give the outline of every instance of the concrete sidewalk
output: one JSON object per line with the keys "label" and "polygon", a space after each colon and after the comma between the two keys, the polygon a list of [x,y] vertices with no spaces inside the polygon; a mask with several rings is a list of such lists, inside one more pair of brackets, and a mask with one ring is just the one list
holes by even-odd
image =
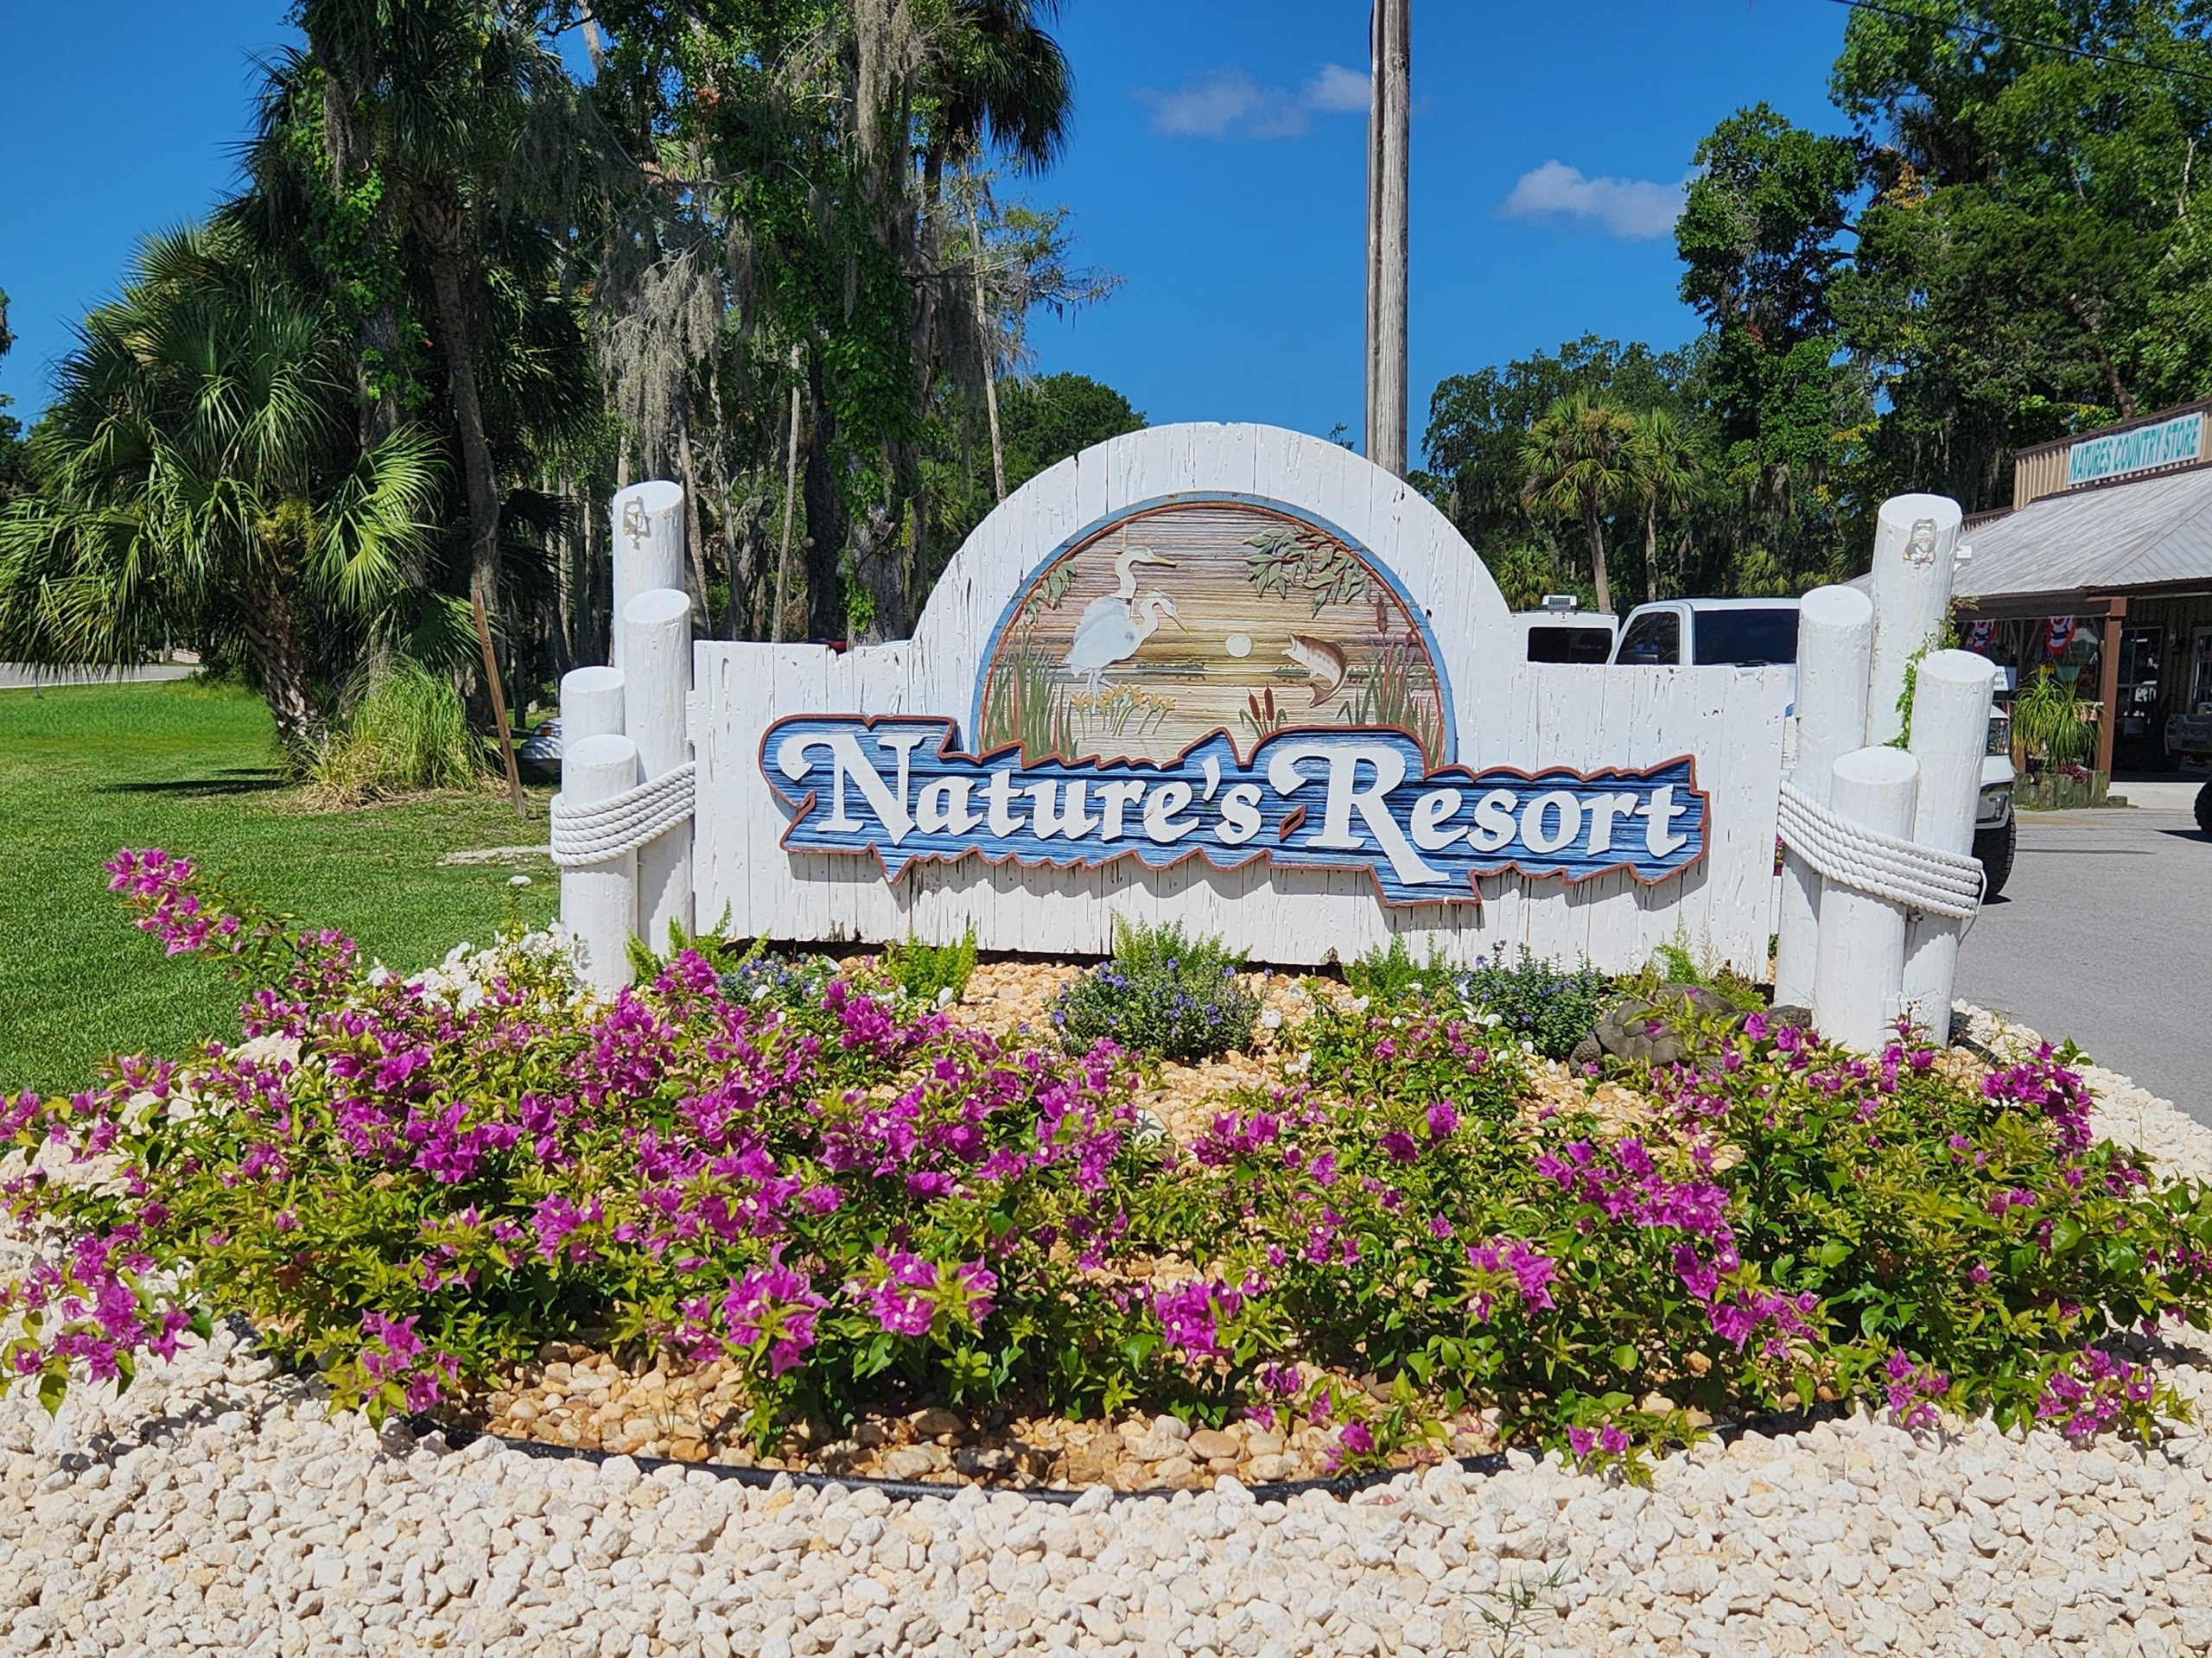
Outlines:
{"label": "concrete sidewalk", "polygon": [[199,670],[194,664],[160,664],[121,670],[91,668],[60,668],[0,662],[0,690],[37,689],[105,683],[155,683],[184,679]]}

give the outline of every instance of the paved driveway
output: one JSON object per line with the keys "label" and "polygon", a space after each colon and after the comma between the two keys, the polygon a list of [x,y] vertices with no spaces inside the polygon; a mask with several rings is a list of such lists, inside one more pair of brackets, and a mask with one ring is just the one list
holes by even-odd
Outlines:
{"label": "paved driveway", "polygon": [[2069,1035],[2089,1054],[2212,1126],[2212,847],[2196,828],[2187,805],[2195,786],[2144,789],[2122,784],[2115,791],[2145,797],[2141,809],[2023,815],[2017,865],[2001,900],[1984,909],[1961,950],[1957,994],[1978,1004],[2009,1013],[2055,1041]]}

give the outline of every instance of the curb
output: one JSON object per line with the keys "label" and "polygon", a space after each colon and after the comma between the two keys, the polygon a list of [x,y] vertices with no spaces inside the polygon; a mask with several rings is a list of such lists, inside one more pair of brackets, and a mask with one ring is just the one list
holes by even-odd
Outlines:
{"label": "curb", "polygon": [[[1184,1488],[1123,1490],[1101,1484],[1071,1490],[903,1480],[741,1466],[669,1458],[632,1455],[629,1459],[647,1473],[664,1466],[702,1472],[756,1489],[770,1489],[779,1479],[798,1488],[880,1491],[893,1501],[949,1500],[972,1488],[991,1497],[1006,1493],[1058,1506],[1073,1506],[1095,1492],[1105,1492],[1107,1502],[1170,1499]],[[421,1413],[405,1419],[407,1427],[419,1439],[435,1432],[457,1451],[486,1439],[535,1458],[605,1463],[623,1453],[510,1438]],[[1804,1432],[1821,1422],[1841,1419],[1858,1407],[1853,1401],[1841,1401],[1791,1413],[1765,1413],[1712,1425],[1709,1436],[1725,1444],[1754,1434],[1777,1438]],[[1417,1465],[1306,1480],[1272,1482],[1245,1488],[1256,1503],[1288,1501],[1313,1491],[1342,1499],[1421,1470]],[[1502,1451],[1451,1459],[1465,1472],[1486,1477],[1507,1471],[1510,1452]]]}

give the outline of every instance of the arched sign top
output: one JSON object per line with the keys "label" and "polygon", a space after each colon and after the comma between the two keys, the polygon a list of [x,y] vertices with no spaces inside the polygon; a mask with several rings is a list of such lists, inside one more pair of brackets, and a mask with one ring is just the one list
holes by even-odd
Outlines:
{"label": "arched sign top", "polygon": [[969,728],[985,750],[1018,745],[1030,759],[1170,759],[1217,730],[1247,755],[1267,736],[1292,727],[1338,725],[1400,729],[1414,738],[1432,769],[1457,757],[1451,687],[1427,616],[1389,569],[1346,531],[1303,508],[1241,492],[1190,492],[1135,504],[1084,528],[1048,552],[1003,607],[982,651]]}
{"label": "arched sign top", "polygon": [[[1282,429],[1246,424],[1186,423],[1151,428],[1090,448],[1034,477],[986,517],[951,560],[917,623],[912,648],[935,702],[968,715],[972,741],[988,718],[1013,718],[1006,695],[993,696],[987,677],[1051,670],[1063,697],[1078,696],[1100,729],[1156,716],[1162,727],[1130,754],[1166,757],[1211,729],[1227,728],[1246,751],[1255,739],[1247,696],[1259,694],[1262,723],[1272,688],[1277,724],[1344,723],[1348,703],[1427,702],[1444,746],[1438,760],[1465,759],[1481,705],[1502,695],[1512,648],[1508,609],[1487,569],[1448,520],[1412,486],[1338,444]],[[1084,614],[1123,586],[1118,560],[1147,535],[1173,538],[1195,561],[1181,569],[1135,560],[1135,612],[1096,620],[1068,670]],[[1014,641],[1027,607],[1062,567],[1070,571],[1059,609],[1044,604],[1026,662]],[[1382,662],[1374,649],[1411,632],[1409,662]],[[1145,630],[1127,655],[1102,662],[1095,691],[1087,664]],[[1424,681],[1409,700],[1389,677],[1395,665]],[[1282,597],[1281,581],[1305,593],[1305,627],[1292,626],[1299,600]],[[1049,736],[1046,709],[1022,713],[1033,735]],[[1384,599],[1384,626],[1376,626],[1373,600],[1350,596],[1360,586]],[[1289,537],[1272,549],[1246,541],[1279,529]],[[1176,701],[1173,711],[1145,704],[1139,690]],[[1168,665],[1197,662],[1220,671],[1196,676]],[[1230,654],[1231,634],[1250,640],[1249,656]],[[1301,586],[1314,575],[1331,578],[1319,590]],[[1317,707],[1314,691],[1335,684]],[[1333,653],[1346,658],[1338,681]]]}

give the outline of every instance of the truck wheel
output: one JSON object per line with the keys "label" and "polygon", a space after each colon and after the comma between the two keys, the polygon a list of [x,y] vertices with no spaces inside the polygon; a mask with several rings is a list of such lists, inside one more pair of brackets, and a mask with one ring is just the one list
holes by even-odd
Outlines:
{"label": "truck wheel", "polygon": [[2212,783],[2207,783],[2196,797],[2194,810],[2196,821],[2201,831],[2209,838],[2212,838]]}
{"label": "truck wheel", "polygon": [[[1985,880],[1984,903],[1995,899],[2003,890],[2013,865],[2017,844],[2018,818],[2010,816],[2003,827],[1978,831],[1974,840],[1974,854],[1983,866]],[[2199,802],[2200,823],[2212,806],[2212,803],[2201,796]]]}

